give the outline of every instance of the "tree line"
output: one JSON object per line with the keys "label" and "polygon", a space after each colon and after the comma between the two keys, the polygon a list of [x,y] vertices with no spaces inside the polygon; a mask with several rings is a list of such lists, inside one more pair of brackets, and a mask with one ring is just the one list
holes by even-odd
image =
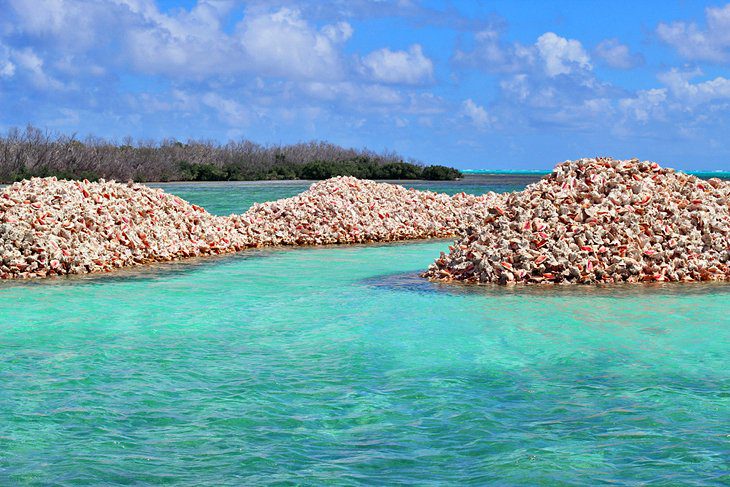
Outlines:
{"label": "tree line", "polygon": [[133,180],[139,182],[180,181],[221,181],[289,179],[324,179],[335,176],[347,175],[370,179],[412,179],[453,180],[463,176],[457,169],[440,165],[426,166],[414,160],[405,161],[399,154],[392,152],[377,153],[366,149],[352,149],[321,141],[315,141],[286,145],[261,145],[248,140],[232,141],[222,144],[213,141],[191,140],[184,143],[171,139],[161,141],[124,139],[121,143],[98,137],[79,139],[74,136],[51,133],[29,125],[23,130],[15,128],[0,136],[0,181],[6,183],[33,177],[55,176],[66,179],[112,179],[122,181]]}

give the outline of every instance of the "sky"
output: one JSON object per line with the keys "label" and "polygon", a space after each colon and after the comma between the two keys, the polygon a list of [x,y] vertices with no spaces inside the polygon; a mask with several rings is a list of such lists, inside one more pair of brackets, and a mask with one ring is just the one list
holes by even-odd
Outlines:
{"label": "sky", "polygon": [[283,144],[311,140],[325,140],[350,147],[395,151],[408,158],[467,169],[547,169],[564,160],[590,156],[639,157],[683,170],[730,170],[730,4],[693,1],[497,1],[335,0],[331,1],[143,0],[0,0],[0,132],[30,124],[55,133],[102,136],[107,138],[228,140],[245,138],[264,144]]}

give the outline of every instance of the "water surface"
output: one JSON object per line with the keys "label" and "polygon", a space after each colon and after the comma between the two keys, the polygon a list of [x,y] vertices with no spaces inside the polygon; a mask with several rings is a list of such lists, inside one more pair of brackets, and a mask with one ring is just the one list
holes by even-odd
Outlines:
{"label": "water surface", "polygon": [[[727,485],[730,481],[730,287],[721,285],[524,288],[472,287],[433,284],[416,277],[449,242],[257,251],[121,272],[115,275],[0,284],[0,485],[156,484],[201,485],[303,484],[534,485]],[[302,187],[266,183],[168,184],[165,188],[220,214],[242,211],[254,201],[289,195]]]}

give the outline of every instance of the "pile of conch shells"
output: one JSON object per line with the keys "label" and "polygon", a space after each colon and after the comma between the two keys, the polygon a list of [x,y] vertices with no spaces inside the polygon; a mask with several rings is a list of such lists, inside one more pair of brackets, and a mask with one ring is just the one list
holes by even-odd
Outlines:
{"label": "pile of conch shells", "polygon": [[399,186],[347,177],[340,177],[313,184],[309,190],[295,197],[254,206],[243,215],[215,216],[173,195],[138,184],[109,182],[67,181],[54,178],[35,178],[10,185],[0,192],[0,279],[28,278],[110,271],[116,268],[189,257],[234,252],[253,247],[284,245],[305,245],[385,241],[455,236],[460,229],[475,224],[476,214],[486,218],[490,202],[499,197],[493,193],[478,197],[462,194],[454,196],[405,189]]}
{"label": "pile of conch shells", "polygon": [[551,174],[522,191],[504,195],[501,201],[489,209],[490,216],[471,229],[432,264],[423,277],[436,280],[507,284],[514,283],[596,283],[730,280],[730,183],[716,178],[705,180],[635,159],[626,161],[598,158],[568,161],[557,166]]}
{"label": "pile of conch shells", "polygon": [[500,197],[493,192],[478,197],[462,193],[452,196],[426,191],[419,191],[392,184],[380,183],[348,177],[336,177],[313,185],[309,190],[291,198],[253,205],[251,209],[237,218],[239,228],[245,228],[249,238],[260,246],[281,245],[312,245],[356,243],[451,237],[489,215],[488,208]]}
{"label": "pile of conch shells", "polygon": [[228,252],[247,247],[246,239],[238,238],[231,222],[224,218],[212,216],[204,210],[173,195],[141,185],[110,182],[66,181],[53,178],[33,178],[6,187],[0,194],[0,278],[25,278],[110,271],[115,268],[201,255]]}

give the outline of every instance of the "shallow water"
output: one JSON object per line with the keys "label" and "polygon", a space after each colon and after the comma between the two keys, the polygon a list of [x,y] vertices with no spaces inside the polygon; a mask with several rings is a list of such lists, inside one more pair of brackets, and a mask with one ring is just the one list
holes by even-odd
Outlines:
{"label": "shallow water", "polygon": [[[471,287],[433,284],[416,277],[449,242],[257,251],[123,272],[113,275],[0,285],[0,485],[55,484],[163,483],[193,485],[307,484],[442,484],[551,485],[577,484],[727,485],[730,481],[730,285],[522,288]],[[278,191],[260,183],[252,190],[237,185],[208,188],[177,186],[175,192],[219,213],[229,213]]]}

